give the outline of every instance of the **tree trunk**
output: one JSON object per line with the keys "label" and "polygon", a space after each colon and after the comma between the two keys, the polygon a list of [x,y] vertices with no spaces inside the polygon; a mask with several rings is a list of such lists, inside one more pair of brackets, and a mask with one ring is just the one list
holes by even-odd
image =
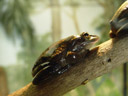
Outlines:
{"label": "tree trunk", "polygon": [[76,6],[72,6],[72,9],[73,13],[72,18],[74,22],[75,27],[77,34],[80,34],[80,30],[79,23],[77,17],[77,7]]}
{"label": "tree trunk", "polygon": [[60,8],[59,1],[57,0],[51,0],[51,7],[52,21],[52,34],[53,42],[60,40],[61,36],[61,19]]}
{"label": "tree trunk", "polygon": [[7,80],[6,75],[6,74],[5,70],[1,67],[0,68],[0,96],[7,96],[8,92]]}

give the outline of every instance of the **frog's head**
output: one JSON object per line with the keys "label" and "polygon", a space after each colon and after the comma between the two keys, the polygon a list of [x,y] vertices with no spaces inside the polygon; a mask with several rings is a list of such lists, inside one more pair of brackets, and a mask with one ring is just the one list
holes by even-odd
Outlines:
{"label": "frog's head", "polygon": [[93,44],[97,42],[99,39],[99,37],[95,35],[89,35],[88,33],[84,32],[81,34],[76,38],[75,39],[72,45],[73,45],[73,49],[72,47],[73,51],[77,52],[75,51],[79,51],[78,52],[88,49],[87,50],[91,48]]}
{"label": "frog's head", "polygon": [[80,35],[82,42],[81,44],[85,46],[86,49],[88,49],[95,43],[99,40],[99,37],[96,35],[90,35],[86,32],[84,32]]}

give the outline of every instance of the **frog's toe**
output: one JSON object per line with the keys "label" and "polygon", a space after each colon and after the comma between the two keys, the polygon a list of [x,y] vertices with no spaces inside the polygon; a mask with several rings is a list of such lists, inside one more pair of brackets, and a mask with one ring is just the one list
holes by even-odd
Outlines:
{"label": "frog's toe", "polygon": [[87,79],[85,80],[80,84],[84,85],[87,84],[89,80]]}

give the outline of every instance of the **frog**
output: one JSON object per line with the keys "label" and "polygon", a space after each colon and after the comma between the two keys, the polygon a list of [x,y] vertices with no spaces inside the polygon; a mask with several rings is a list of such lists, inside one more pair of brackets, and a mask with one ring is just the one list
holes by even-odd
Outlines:
{"label": "frog", "polygon": [[118,37],[116,38],[124,36],[127,34],[128,34],[128,1],[127,1],[123,3],[116,12],[110,21],[110,25],[111,29],[109,33],[109,35],[111,38],[115,38]]}
{"label": "frog", "polygon": [[46,83],[46,81],[53,79],[53,78],[58,76],[64,73],[71,68],[71,67],[76,65],[80,63],[78,62],[82,62],[90,51],[90,49],[99,39],[100,38],[96,35],[89,35],[89,33],[85,32],[83,32],[79,35],[73,35],[59,41],[53,44],[44,51],[39,57],[35,63],[32,69],[32,73],[33,79],[32,83],[35,85],[38,85],[42,83]]}

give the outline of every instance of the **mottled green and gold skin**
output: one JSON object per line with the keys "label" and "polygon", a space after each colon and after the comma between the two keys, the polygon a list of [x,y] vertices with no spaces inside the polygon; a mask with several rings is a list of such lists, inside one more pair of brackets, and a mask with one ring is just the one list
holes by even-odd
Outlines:
{"label": "mottled green and gold skin", "polygon": [[111,38],[113,38],[123,36],[127,34],[128,34],[128,1],[127,1],[125,2],[124,2],[116,12],[110,21],[110,23],[111,29],[109,34]]}
{"label": "mottled green and gold skin", "polygon": [[98,41],[99,37],[95,35],[90,35],[87,33],[83,32],[83,33],[77,36],[71,36],[61,40],[57,42],[48,48],[42,53],[36,62],[32,70],[32,74],[34,78],[32,82],[35,85],[37,85],[41,83],[45,83],[48,80],[52,79],[52,78],[57,76],[63,73],[69,69],[72,66],[84,60],[85,57],[89,51],[90,47],[97,41]]}

